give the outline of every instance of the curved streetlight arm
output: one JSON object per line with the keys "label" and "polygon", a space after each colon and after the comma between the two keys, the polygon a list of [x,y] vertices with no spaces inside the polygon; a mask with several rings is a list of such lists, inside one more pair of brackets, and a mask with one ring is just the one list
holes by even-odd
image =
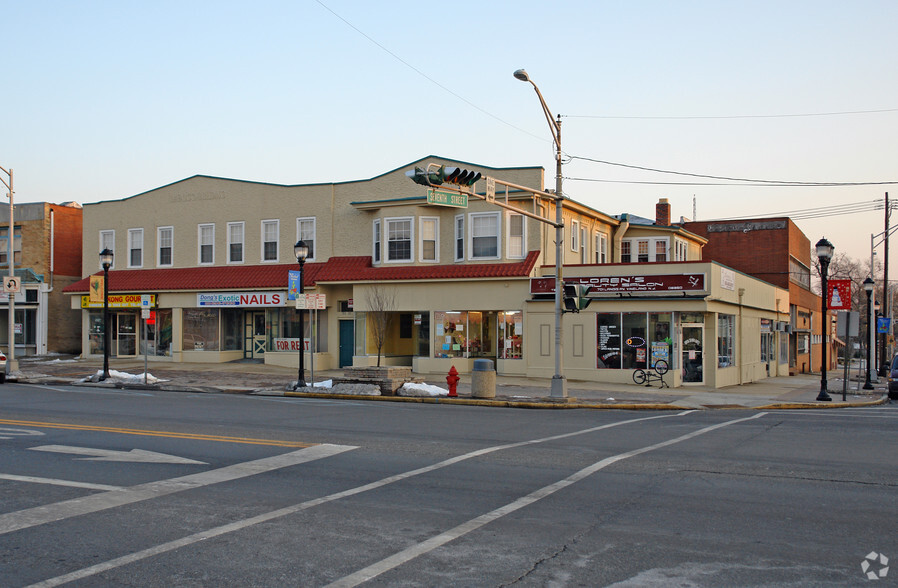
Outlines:
{"label": "curved streetlight arm", "polygon": [[552,132],[553,139],[560,154],[561,146],[561,139],[560,135],[561,131],[560,126],[560,120],[556,120],[543,97],[537,85],[533,81],[528,79],[527,81],[532,85],[538,97],[548,123]]}

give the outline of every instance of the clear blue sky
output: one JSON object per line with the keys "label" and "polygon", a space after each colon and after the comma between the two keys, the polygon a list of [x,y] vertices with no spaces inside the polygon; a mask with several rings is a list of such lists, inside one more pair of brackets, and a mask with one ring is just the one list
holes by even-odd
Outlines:
{"label": "clear blue sky", "polygon": [[[553,186],[554,161],[548,127],[532,87],[511,77],[515,68],[526,68],[555,113],[563,115],[563,150],[574,158],[564,168],[566,195],[612,215],[625,212],[652,217],[658,197],[669,197],[675,218],[692,215],[694,196],[699,221],[882,200],[885,192],[898,201],[898,186],[800,187],[653,184],[640,182],[720,182],[587,162],[584,158],[714,176],[804,182],[882,182],[898,180],[898,2],[891,0],[824,1],[690,1],[452,2],[311,0],[92,2],[2,0],[0,167],[15,169],[16,201],[87,202],[124,198],[196,174],[289,184],[355,180],[375,176],[431,153],[492,166],[542,165]],[[796,221],[813,243],[825,234],[840,251],[868,260],[871,234],[883,231],[883,211]],[[885,112],[820,116],[771,116],[868,111]]]}

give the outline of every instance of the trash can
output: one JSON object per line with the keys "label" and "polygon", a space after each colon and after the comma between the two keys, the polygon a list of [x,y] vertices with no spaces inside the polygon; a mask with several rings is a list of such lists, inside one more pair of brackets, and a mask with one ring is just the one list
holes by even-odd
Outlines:
{"label": "trash can", "polygon": [[486,359],[475,359],[473,364],[471,387],[473,398],[494,398],[496,394],[496,374],[493,361]]}

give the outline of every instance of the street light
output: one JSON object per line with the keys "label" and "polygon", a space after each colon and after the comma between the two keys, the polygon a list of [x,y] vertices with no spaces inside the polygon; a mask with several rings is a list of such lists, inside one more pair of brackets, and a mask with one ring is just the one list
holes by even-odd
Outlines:
{"label": "street light", "polygon": [[553,117],[539,89],[524,69],[518,69],[513,74],[516,79],[531,83],[538,97],[550,128],[556,149],[556,175],[555,198],[556,207],[555,272],[555,372],[552,379],[551,388],[551,398],[568,398],[567,384],[563,371],[562,318],[563,314],[562,303],[563,290],[562,271],[562,257],[564,237],[563,216],[562,166],[561,117]]}
{"label": "street light", "polygon": [[828,291],[827,290],[827,277],[829,264],[833,256],[834,246],[827,239],[823,238],[816,243],[816,252],[820,265],[822,284],[822,346],[821,381],[821,386],[820,391],[816,399],[818,401],[831,401],[832,399],[827,392],[827,380],[826,376],[828,335],[827,304]]}
{"label": "street light", "polygon": [[[0,167],[0,169],[10,178],[8,183],[0,176],[0,181],[8,188],[9,208],[9,221],[7,249],[7,257],[10,277],[15,277],[14,262],[14,209],[13,168],[7,169]],[[11,373],[17,369],[17,363],[15,359],[15,302],[13,293],[9,293],[8,300],[8,338],[9,344],[6,371],[7,375]]]}
{"label": "street light", "polygon": [[109,353],[111,342],[109,324],[109,270],[112,265],[114,257],[113,251],[105,247],[99,254],[101,264],[104,271],[104,316],[103,322],[104,336],[104,354],[103,373],[98,380],[103,381],[109,378]]}
{"label": "street light", "polygon": [[[305,388],[306,384],[304,378],[304,308],[299,308],[299,358],[298,379],[294,389]],[[303,240],[299,240],[294,246],[294,253],[300,268],[299,273],[299,282],[298,291],[300,296],[304,295],[303,274],[303,269],[305,261],[309,254],[309,247]]]}
{"label": "street light", "polygon": [[[867,304],[867,323],[868,335],[870,333],[872,312],[871,303],[871,297],[874,287],[874,282],[871,277],[868,276],[863,283],[863,287],[865,291]],[[867,355],[866,362],[864,390],[872,390],[874,388],[871,382],[870,371],[870,367],[872,359],[872,350],[868,336],[867,346]]]}

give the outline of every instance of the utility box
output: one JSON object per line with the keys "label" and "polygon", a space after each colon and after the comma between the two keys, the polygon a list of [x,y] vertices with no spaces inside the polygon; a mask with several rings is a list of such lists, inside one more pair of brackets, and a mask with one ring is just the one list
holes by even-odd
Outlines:
{"label": "utility box", "polygon": [[496,394],[496,373],[493,360],[485,359],[475,359],[473,363],[471,389],[473,398],[494,398]]}

